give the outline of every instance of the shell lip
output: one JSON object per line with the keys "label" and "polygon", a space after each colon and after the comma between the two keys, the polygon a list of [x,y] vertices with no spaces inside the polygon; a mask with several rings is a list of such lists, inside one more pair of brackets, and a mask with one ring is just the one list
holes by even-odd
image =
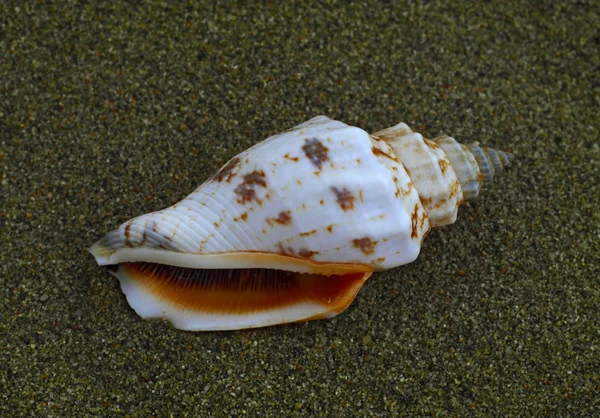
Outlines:
{"label": "shell lip", "polygon": [[371,272],[376,270],[375,266],[359,263],[323,262],[274,253],[255,251],[249,251],[207,254],[179,253],[167,250],[150,248],[121,248],[115,251],[107,249],[101,246],[95,245],[89,249],[100,266],[119,264],[125,262],[147,262],[182,267],[202,269],[230,269],[263,268],[284,270],[301,273],[315,273],[326,275],[365,272]]}

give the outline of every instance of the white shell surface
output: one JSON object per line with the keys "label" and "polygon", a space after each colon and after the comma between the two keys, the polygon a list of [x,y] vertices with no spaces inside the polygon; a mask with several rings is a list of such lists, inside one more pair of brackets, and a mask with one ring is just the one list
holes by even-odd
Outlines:
{"label": "white shell surface", "polygon": [[454,223],[456,219],[459,204],[463,201],[463,196],[459,181],[444,151],[434,142],[424,138],[421,134],[413,132],[406,124],[402,123],[393,127],[378,132],[373,135],[383,139],[389,144],[406,169],[417,190],[423,205],[428,215],[431,226],[442,226]]}
{"label": "white shell surface", "polygon": [[311,263],[346,263],[368,265],[375,269],[387,269],[413,261],[418,255],[422,239],[429,229],[428,217],[409,176],[388,144],[370,136],[363,130],[320,116],[291,129],[271,137],[233,158],[212,178],[183,200],[169,208],[137,217],[111,232],[90,249],[100,265],[132,261],[145,261],[200,268],[282,267],[278,262],[275,267],[271,258],[238,256],[238,253],[255,254],[273,254],[286,259],[308,260],[304,267],[291,263],[288,269],[296,271],[311,271]]}

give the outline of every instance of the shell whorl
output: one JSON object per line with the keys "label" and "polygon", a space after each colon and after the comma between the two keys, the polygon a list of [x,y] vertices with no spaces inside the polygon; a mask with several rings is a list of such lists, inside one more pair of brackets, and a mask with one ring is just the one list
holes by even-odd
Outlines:
{"label": "shell whorl", "polygon": [[513,161],[514,157],[511,153],[506,152],[487,147],[481,147],[478,142],[473,142],[475,143],[467,144],[467,146],[475,157],[477,164],[483,176],[484,183],[487,183],[493,180],[494,176],[502,172],[504,168],[508,166]]}
{"label": "shell whorl", "polygon": [[409,173],[412,181],[428,214],[431,226],[441,226],[455,223],[458,206],[464,201],[477,198],[483,184],[492,180],[495,175],[500,173],[514,158],[512,154],[490,148],[483,148],[477,142],[466,145],[459,143],[452,137],[444,136],[429,140],[402,123],[372,134],[388,142]]}

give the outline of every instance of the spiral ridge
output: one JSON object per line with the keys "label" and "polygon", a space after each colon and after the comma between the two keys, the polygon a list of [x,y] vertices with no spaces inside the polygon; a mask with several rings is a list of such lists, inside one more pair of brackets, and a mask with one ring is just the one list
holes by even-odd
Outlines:
{"label": "spiral ridge", "polygon": [[487,147],[481,147],[479,143],[477,142],[466,145],[474,156],[483,177],[484,184],[493,180],[494,176],[501,173],[505,167],[507,167],[512,162],[514,158],[513,154]]}

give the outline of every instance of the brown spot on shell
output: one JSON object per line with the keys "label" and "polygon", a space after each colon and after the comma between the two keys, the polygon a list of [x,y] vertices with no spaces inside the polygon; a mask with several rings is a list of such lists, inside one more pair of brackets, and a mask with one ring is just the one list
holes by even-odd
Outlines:
{"label": "brown spot on shell", "polygon": [[399,160],[396,156],[392,155],[389,154],[378,148],[374,146],[373,145],[372,150],[373,154],[377,156],[383,156],[396,162],[399,162]]}
{"label": "brown spot on shell", "polygon": [[125,228],[124,234],[125,236],[125,245],[128,247],[134,247],[134,246],[130,241],[130,233],[131,223],[128,223]]}
{"label": "brown spot on shell", "polygon": [[315,255],[317,255],[320,253],[317,251],[311,251],[306,248],[303,248],[298,251],[298,255],[303,258],[311,258]]}
{"label": "brown spot on shell", "polygon": [[332,233],[333,231],[333,225],[328,225],[330,226],[326,226],[328,227],[326,228],[328,232]]}
{"label": "brown spot on shell", "polygon": [[451,198],[459,193],[460,189],[460,184],[458,180],[458,179],[454,181],[451,187],[450,193],[449,196]]}
{"label": "brown spot on shell", "polygon": [[306,232],[300,233],[300,236],[305,237],[305,236],[309,236],[315,234],[317,232],[316,229],[313,229],[313,230]]}
{"label": "brown spot on shell", "polygon": [[297,162],[299,161],[299,158],[297,157],[290,157],[289,153],[286,153],[284,156],[284,158],[292,161]]}
{"label": "brown spot on shell", "polygon": [[305,139],[305,145],[302,146],[302,149],[309,160],[320,170],[323,163],[329,160],[328,152],[328,148],[323,145],[317,138]]}
{"label": "brown spot on shell", "polygon": [[291,211],[287,210],[289,211],[284,211],[280,212],[278,216],[275,220],[276,222],[282,225],[290,225],[292,220],[291,213]]}
{"label": "brown spot on shell", "polygon": [[220,169],[218,173],[214,176],[212,180],[219,182],[226,181],[228,184],[235,175],[234,170],[239,166],[240,162],[239,157],[234,157]]}
{"label": "brown spot on shell", "polygon": [[373,241],[368,237],[364,237],[360,239],[354,239],[353,242],[353,246],[356,248],[360,249],[365,255],[369,255],[373,253],[374,252],[377,241]]}
{"label": "brown spot on shell", "polygon": [[336,198],[337,202],[341,208],[345,211],[350,210],[354,208],[354,202],[356,199],[349,190],[345,188],[341,189],[341,190],[334,186],[332,186],[331,189],[336,194]]}
{"label": "brown spot on shell", "polygon": [[430,148],[434,149],[438,149],[440,148],[438,144],[431,140],[423,138],[426,145]]}
{"label": "brown spot on shell", "polygon": [[446,159],[445,158],[443,159],[438,160],[438,164],[440,168],[442,173],[445,173],[446,169],[450,166],[450,162]]}
{"label": "brown spot on shell", "polygon": [[427,216],[425,212],[424,212],[422,217],[420,219],[420,228],[422,229],[424,225],[425,221],[427,218]]}
{"label": "brown spot on shell", "polygon": [[253,172],[248,174],[244,175],[243,182],[238,185],[234,191],[239,197],[238,203],[245,203],[253,200],[257,200],[255,191],[254,186],[266,187],[265,174],[263,171],[254,170]]}
{"label": "brown spot on shell", "polygon": [[139,246],[141,246],[146,242],[147,238],[147,231],[145,230],[144,229],[142,241],[140,242]]}
{"label": "brown spot on shell", "polygon": [[294,256],[296,255],[295,250],[291,247],[285,247],[280,243],[278,243],[278,246],[279,252],[281,255],[290,256]]}
{"label": "brown spot on shell", "polygon": [[432,202],[432,199],[430,198],[420,198],[421,204],[425,207],[430,206]]}
{"label": "brown spot on shell", "polygon": [[276,218],[267,218],[266,221],[270,226],[274,226],[275,223],[286,226],[290,225],[292,221],[291,212],[291,211],[287,210],[289,211],[284,211],[280,212]]}
{"label": "brown spot on shell", "polygon": [[412,214],[411,215],[411,238],[417,238],[418,236],[418,229],[419,213],[418,215],[419,208],[418,204],[415,204],[414,210]]}

